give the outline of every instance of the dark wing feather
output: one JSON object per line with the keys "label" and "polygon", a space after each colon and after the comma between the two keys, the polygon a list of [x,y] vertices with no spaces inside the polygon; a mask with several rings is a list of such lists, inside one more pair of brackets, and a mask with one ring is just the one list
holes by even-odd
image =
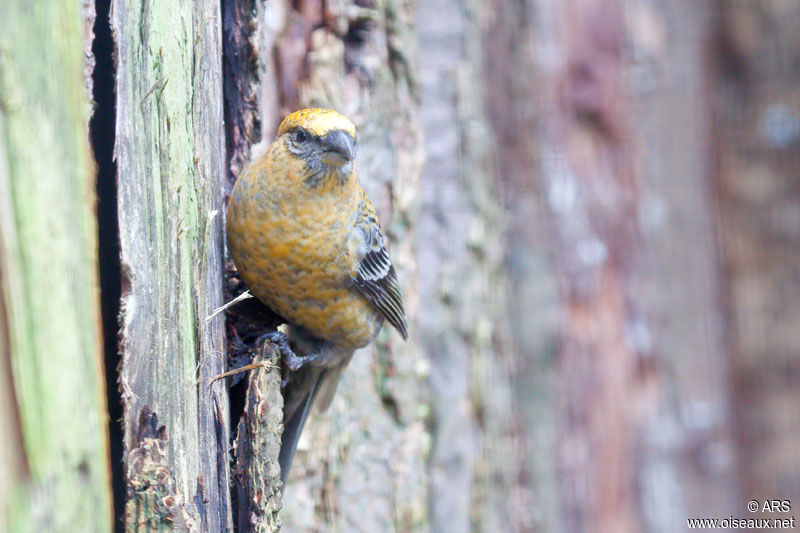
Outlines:
{"label": "dark wing feather", "polygon": [[359,269],[353,281],[361,292],[399,332],[404,339],[408,339],[408,327],[397,276],[393,265],[384,245],[384,238],[380,231],[374,210],[366,195],[362,195],[361,212],[359,219],[359,225],[364,237],[365,253],[359,264]]}

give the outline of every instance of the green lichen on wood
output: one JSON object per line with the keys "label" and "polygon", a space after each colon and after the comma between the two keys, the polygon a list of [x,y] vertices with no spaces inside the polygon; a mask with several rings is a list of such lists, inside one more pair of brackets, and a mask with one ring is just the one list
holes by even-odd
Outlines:
{"label": "green lichen on wood", "polygon": [[124,403],[126,465],[130,465],[144,407],[156,411],[170,438],[165,441],[164,460],[173,477],[176,500],[198,507],[201,531],[219,531],[231,527],[228,487],[227,422],[227,399],[223,389],[198,387],[198,383],[224,370],[223,316],[205,321],[222,302],[222,188],[224,152],[221,65],[220,5],[210,0],[177,0],[158,2],[119,0],[112,4],[111,23],[117,47],[117,138],[115,153],[118,165],[118,182],[121,258],[126,281],[123,285],[121,350],[123,359],[120,381]]}
{"label": "green lichen on wood", "polygon": [[81,3],[65,1],[42,3],[6,1],[0,23],[0,139],[5,156],[0,163],[0,257],[2,261],[2,295],[8,317],[10,355],[26,456],[30,470],[27,487],[21,491],[25,505],[14,512],[14,530],[59,531],[108,531],[112,525],[105,401],[99,328],[96,219],[94,213],[94,175],[86,128],[90,106],[83,76],[85,65]]}
{"label": "green lichen on wood", "polygon": [[[123,395],[127,373],[145,357],[149,367],[159,379],[137,381],[134,386],[158,402],[150,402],[171,430],[177,423],[185,429],[169,441],[172,455],[187,447],[183,440],[198,430],[191,423],[197,419],[196,402],[180,394],[159,395],[167,379],[180,389],[195,380],[195,362],[194,311],[191,302],[192,279],[191,274],[198,216],[191,207],[195,204],[191,99],[191,8],[170,2],[147,3],[141,6],[118,2],[114,4],[115,19],[127,15],[117,33],[119,47],[118,90],[121,97],[118,106],[118,141],[116,151],[120,172],[120,234],[124,266],[132,280],[130,296],[141,300],[142,310],[124,309],[125,327],[145,326],[153,333],[151,346],[126,341],[139,340],[135,332],[122,338],[126,353],[123,371]],[[197,469],[193,457],[184,457],[184,469]],[[182,492],[187,495],[195,488],[183,479]],[[149,287],[142,284],[149,277]]]}

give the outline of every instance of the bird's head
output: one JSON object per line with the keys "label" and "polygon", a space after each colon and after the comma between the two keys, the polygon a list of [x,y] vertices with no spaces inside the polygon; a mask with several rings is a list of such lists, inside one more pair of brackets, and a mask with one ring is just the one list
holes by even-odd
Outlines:
{"label": "bird's head", "polygon": [[322,183],[329,177],[336,177],[342,183],[348,180],[354,170],[354,162],[356,147],[356,134],[355,127],[351,121],[340,113],[329,109],[314,108],[297,111],[286,117],[281,124],[278,131],[278,139],[283,141],[291,154],[304,162],[307,172],[306,181],[312,188]]}

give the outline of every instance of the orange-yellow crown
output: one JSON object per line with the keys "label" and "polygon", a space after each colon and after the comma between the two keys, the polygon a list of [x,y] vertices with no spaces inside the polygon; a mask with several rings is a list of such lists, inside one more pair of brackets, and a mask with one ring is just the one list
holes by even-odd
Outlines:
{"label": "orange-yellow crown", "polygon": [[333,110],[320,108],[310,108],[297,111],[291,114],[284,119],[279,128],[278,135],[281,135],[297,127],[301,127],[313,134],[319,136],[323,136],[327,133],[334,130],[342,130],[348,133],[355,138],[356,132],[354,124],[345,116]]}

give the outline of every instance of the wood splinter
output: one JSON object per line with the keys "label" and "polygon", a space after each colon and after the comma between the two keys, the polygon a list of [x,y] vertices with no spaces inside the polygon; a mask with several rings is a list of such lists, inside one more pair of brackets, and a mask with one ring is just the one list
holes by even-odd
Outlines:
{"label": "wood splinter", "polygon": [[268,370],[277,369],[280,367],[270,361],[259,361],[219,374],[210,379],[207,386],[210,387],[218,380],[251,370],[259,368],[263,368]]}

